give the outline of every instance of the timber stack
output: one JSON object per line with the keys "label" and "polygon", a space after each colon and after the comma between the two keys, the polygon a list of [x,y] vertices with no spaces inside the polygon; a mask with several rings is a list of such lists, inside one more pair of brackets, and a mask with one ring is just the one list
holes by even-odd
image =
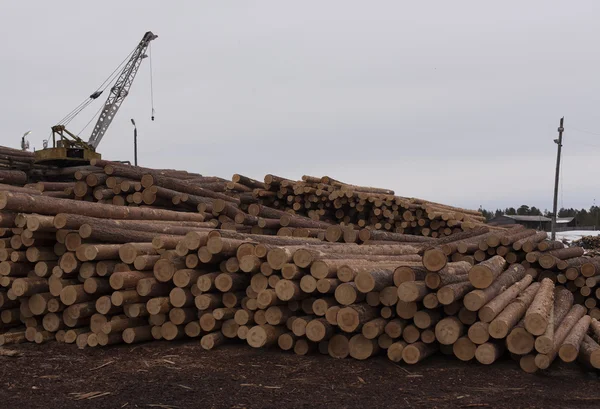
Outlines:
{"label": "timber stack", "polygon": [[352,219],[341,220],[327,212],[318,218],[308,212],[271,207],[255,197],[256,191],[272,192],[271,188],[238,174],[222,189],[211,190],[197,175],[185,182],[185,173],[177,171],[152,171],[108,163],[95,163],[108,180],[107,166],[115,166],[123,176],[157,189],[169,189],[195,199],[184,211],[170,205],[118,205],[57,197],[25,185],[42,175],[41,169],[27,169],[27,179],[6,179],[7,189],[0,188],[0,345],[28,342],[72,342],[82,348],[124,343],[195,338],[208,350],[238,339],[256,348],[272,346],[301,355],[317,352],[340,358],[364,359],[383,353],[395,362],[414,364],[438,352],[488,365],[509,354],[527,372],[547,370],[557,358],[568,363],[577,359],[589,368],[600,368],[599,258],[586,256],[582,248],[569,248],[547,239],[546,233],[521,228],[497,229],[472,221],[447,235],[409,234],[379,229],[373,218],[361,226]]}
{"label": "timber stack", "polygon": [[[481,226],[485,220],[479,212],[448,206],[419,199],[399,197],[392,190],[351,185],[339,181],[327,176],[321,177],[303,176],[301,181],[295,181],[269,174],[264,177],[264,185],[255,181],[253,194],[260,204],[292,213],[306,216],[316,221],[339,225],[350,229],[367,227],[371,229],[426,236],[440,237]],[[339,240],[355,242],[355,235],[350,233],[347,237],[340,236]],[[260,215],[260,208],[256,207],[249,212],[255,216]],[[233,182],[248,179],[238,175],[233,175]]]}

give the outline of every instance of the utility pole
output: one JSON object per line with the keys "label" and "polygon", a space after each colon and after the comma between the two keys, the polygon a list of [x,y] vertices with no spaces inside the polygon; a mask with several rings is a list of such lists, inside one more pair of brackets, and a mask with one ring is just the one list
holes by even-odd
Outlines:
{"label": "utility pole", "polygon": [[134,163],[136,167],[138,165],[137,152],[137,128],[134,120],[132,117],[131,122],[134,127]]}
{"label": "utility pole", "polygon": [[553,141],[558,145],[557,154],[556,170],[555,179],[554,193],[553,204],[553,210],[551,230],[551,239],[555,241],[556,233],[556,222],[558,209],[557,208],[558,193],[560,168],[560,164],[562,143],[562,136],[564,129],[563,125],[564,123],[564,116],[560,120],[560,124],[558,129],[559,137]]}

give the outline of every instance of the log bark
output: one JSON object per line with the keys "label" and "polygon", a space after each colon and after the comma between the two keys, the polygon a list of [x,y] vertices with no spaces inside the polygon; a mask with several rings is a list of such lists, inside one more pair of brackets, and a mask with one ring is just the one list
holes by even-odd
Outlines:
{"label": "log bark", "polygon": [[353,304],[339,310],[337,316],[337,325],[344,331],[350,333],[360,330],[365,323],[377,317],[379,313],[377,308],[362,304]]}
{"label": "log bark", "polygon": [[471,268],[469,272],[469,279],[475,288],[480,289],[484,289],[490,286],[495,279],[503,272],[506,267],[506,260],[500,256],[495,256],[490,259],[480,263]]}
{"label": "log bark", "polygon": [[600,346],[594,339],[587,335],[585,335],[580,347],[579,361],[581,362],[589,368],[600,369]]}
{"label": "log bark", "polygon": [[4,184],[15,185],[25,185],[27,182],[27,175],[25,172],[18,170],[0,170],[0,183]]}
{"label": "log bark", "polygon": [[440,304],[445,305],[449,305],[458,300],[463,298],[467,293],[473,290],[473,284],[469,281],[465,281],[447,285],[441,288],[437,292],[437,297]]}
{"label": "log bark", "polygon": [[416,343],[408,345],[403,349],[402,353],[402,357],[404,361],[408,364],[415,364],[421,361],[429,356],[433,354],[437,351],[437,344],[426,344],[422,342],[416,342]]}
{"label": "log bark", "polygon": [[477,311],[494,298],[521,279],[525,276],[526,270],[522,265],[516,264],[511,266],[505,271],[488,287],[482,290],[480,289],[475,290],[465,295],[464,300],[464,304],[467,309],[471,311]]}
{"label": "log bark", "polygon": [[567,314],[556,331],[555,330],[553,347],[551,352],[547,354],[538,354],[534,360],[539,369],[547,369],[557,356],[562,345],[565,340],[577,323],[581,319],[585,316],[586,309],[580,305],[574,305]]}
{"label": "log bark", "polygon": [[395,286],[399,286],[402,282],[411,281],[419,281],[424,280],[428,272],[428,270],[423,266],[401,266],[394,269],[394,274],[393,281]]}
{"label": "log bark", "polygon": [[408,302],[413,302],[420,301],[429,293],[429,289],[426,285],[424,281],[413,281],[402,283],[398,288],[398,297],[401,301]]}
{"label": "log bark", "polygon": [[539,290],[530,306],[526,312],[524,322],[526,330],[533,335],[538,336],[543,335],[550,321],[550,317],[554,302],[554,284],[551,279],[546,278],[542,280]]}
{"label": "log bark", "polygon": [[447,264],[443,269],[435,273],[428,273],[424,280],[430,289],[436,289],[444,285],[467,281],[467,275],[472,266],[467,262],[462,261],[460,262],[455,262]]}
{"label": "log bark", "polygon": [[110,275],[109,279],[109,283],[111,287],[115,290],[131,289],[135,288],[138,283],[141,279],[154,277],[153,276],[152,272],[146,271],[125,271],[121,272],[116,272]]}
{"label": "log bark", "polygon": [[506,337],[510,331],[521,319],[533,301],[540,286],[540,283],[533,283],[519,295],[516,299],[506,306],[498,316],[490,323],[489,330],[491,336],[496,339],[501,339]]}
{"label": "log bark", "polygon": [[507,238],[512,236],[521,231],[524,230],[524,226],[518,225],[514,227],[506,230],[502,232],[497,232],[490,236],[486,238],[486,242],[489,247],[497,247],[501,244],[502,240],[506,240]]}
{"label": "log bark", "polygon": [[478,314],[481,321],[489,323],[502,312],[504,308],[532,283],[533,279],[530,275],[526,275],[523,279],[514,284],[506,290],[498,295],[481,308]]}
{"label": "log bark", "polygon": [[354,281],[358,290],[363,293],[367,293],[373,291],[380,291],[386,287],[394,285],[394,269],[376,268],[367,271],[359,272],[354,279]]}
{"label": "log bark", "polygon": [[405,243],[430,243],[435,241],[435,239],[429,237],[417,236],[413,235],[396,233],[378,230],[366,229],[361,229],[359,233],[359,237],[361,241],[365,242],[369,240],[389,241]]}
{"label": "log bark", "polygon": [[249,345],[255,348],[267,347],[276,343],[278,339],[281,334],[285,333],[285,328],[280,326],[273,326],[266,324],[265,325],[255,326],[251,328],[247,335],[247,341]]}
{"label": "log bark", "polygon": [[537,244],[542,241],[547,239],[547,232],[538,232],[534,235],[515,241],[512,245],[513,250],[517,251],[522,250],[527,253],[533,251]]}
{"label": "log bark", "polygon": [[535,229],[528,229],[510,235],[504,236],[502,237],[500,241],[502,246],[510,246],[514,243],[520,240],[529,238],[533,236],[537,233]]}
{"label": "log bark", "polygon": [[64,199],[55,198],[44,196],[35,196],[26,194],[9,192],[0,192],[0,209],[26,213],[37,213],[49,215],[56,215],[67,211],[75,214],[79,214],[92,217],[114,219],[149,220],[157,220],[194,221],[203,222],[205,217],[201,214],[178,212],[168,210],[144,208],[140,207],[126,207]]}
{"label": "log bark", "polygon": [[590,325],[591,319],[590,315],[583,315],[573,327],[568,335],[560,347],[558,354],[562,361],[567,362],[572,362],[578,357],[580,346],[587,331]]}
{"label": "log bark", "polygon": [[590,325],[590,332],[593,339],[597,342],[600,340],[600,320],[599,322],[597,318],[592,318]]}

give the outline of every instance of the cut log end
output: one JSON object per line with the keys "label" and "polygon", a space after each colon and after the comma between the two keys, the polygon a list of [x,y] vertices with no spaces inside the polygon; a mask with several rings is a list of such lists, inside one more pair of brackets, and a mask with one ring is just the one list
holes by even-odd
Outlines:
{"label": "cut log end", "polygon": [[425,252],[423,256],[423,264],[428,271],[435,272],[439,271],[444,268],[447,262],[447,257],[442,250],[436,248],[434,249],[430,249]]}

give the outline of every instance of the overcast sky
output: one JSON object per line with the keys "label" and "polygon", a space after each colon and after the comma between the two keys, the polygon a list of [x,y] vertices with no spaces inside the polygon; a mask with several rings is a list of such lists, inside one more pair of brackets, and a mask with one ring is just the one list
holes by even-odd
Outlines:
{"label": "overcast sky", "polygon": [[[156,119],[150,122],[150,61],[144,60],[130,93],[98,148],[106,159],[133,160],[131,117],[138,123],[140,166],[182,169],[229,178],[235,172],[262,179],[266,172],[297,179],[304,175],[329,175],[349,183],[391,188],[399,195],[417,197],[470,208],[517,206],[524,203],[551,209],[559,117],[565,116],[561,204],[567,207],[590,207],[595,199],[600,203],[600,1],[410,1],[179,1],[2,1],[0,70],[0,106],[2,114],[2,145],[18,147],[21,135],[31,128],[30,143],[40,149],[52,126],[95,90],[141,39],[145,31],[151,30],[160,37],[152,43],[152,57]],[[105,101],[106,93],[69,125],[72,131],[78,133]],[[80,135],[87,141],[94,123]]]}

